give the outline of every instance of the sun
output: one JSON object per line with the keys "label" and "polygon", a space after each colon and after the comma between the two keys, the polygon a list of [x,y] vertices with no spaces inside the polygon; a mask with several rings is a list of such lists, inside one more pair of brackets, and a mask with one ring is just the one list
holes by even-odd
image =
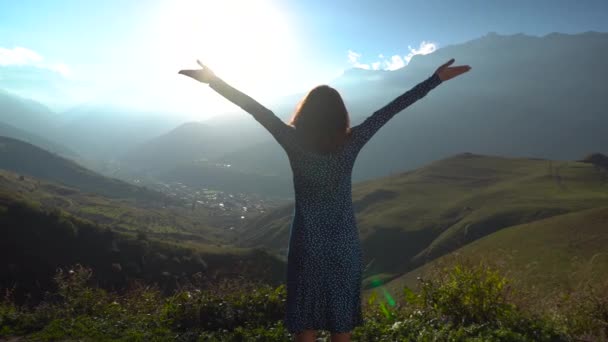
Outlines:
{"label": "sun", "polygon": [[158,37],[151,37],[160,43],[159,50],[166,62],[177,68],[196,67],[195,60],[199,59],[223,78],[259,92],[271,87],[273,82],[288,68],[296,49],[295,42],[291,34],[289,25],[284,14],[275,7],[270,0],[183,0],[165,2],[158,13]]}

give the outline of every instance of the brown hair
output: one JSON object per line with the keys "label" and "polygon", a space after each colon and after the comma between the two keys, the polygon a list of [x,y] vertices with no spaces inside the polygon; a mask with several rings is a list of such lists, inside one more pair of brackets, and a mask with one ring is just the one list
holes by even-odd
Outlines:
{"label": "brown hair", "polygon": [[350,123],[349,116],[344,103],[338,91],[333,88],[326,85],[320,85],[311,90],[298,105],[290,124],[296,128],[296,133],[301,143],[307,148],[319,153],[330,153],[336,150],[342,146],[350,134]]}

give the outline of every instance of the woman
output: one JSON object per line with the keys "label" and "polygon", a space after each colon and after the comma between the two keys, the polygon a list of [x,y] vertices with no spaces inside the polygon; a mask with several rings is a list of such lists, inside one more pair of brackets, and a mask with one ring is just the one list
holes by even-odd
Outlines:
{"label": "woman", "polygon": [[269,110],[248,96],[235,89],[220,79],[207,67],[197,61],[201,68],[197,70],[181,70],[179,73],[208,84],[211,88],[249,113],[269,131],[286,152],[292,169],[295,194],[295,209],[290,231],[287,274],[287,304],[285,322],[287,329],[296,335],[296,341],[315,341],[316,330],[330,330],[332,341],[349,341],[351,332],[357,326],[362,325],[361,304],[362,253],[352,204],[351,189],[351,173],[358,153],[371,137],[393,116],[424,96],[441,83],[471,70],[469,66],[450,67],[454,58],[437,69],[433,75],[374,113],[359,125],[350,129],[348,114],[340,94],[334,89],[324,84],[311,90],[300,103],[290,123],[284,123]]}

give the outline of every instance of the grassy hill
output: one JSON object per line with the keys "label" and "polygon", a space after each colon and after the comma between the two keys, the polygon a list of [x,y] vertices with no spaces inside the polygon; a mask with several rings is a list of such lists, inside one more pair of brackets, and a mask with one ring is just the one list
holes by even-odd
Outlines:
{"label": "grassy hill", "polygon": [[177,206],[156,205],[131,199],[112,199],[28,176],[24,177],[12,172],[0,170],[0,261],[0,289],[16,287],[18,294],[31,293],[38,296],[51,285],[52,277],[57,267],[69,267],[78,263],[95,268],[95,279],[102,287],[118,289],[135,279],[157,284],[169,291],[199,272],[209,281],[230,277],[246,277],[251,280],[259,280],[276,283],[283,279],[284,263],[276,257],[258,249],[233,247],[225,242],[233,238],[234,232],[220,228],[220,219],[200,207],[195,211]]}
{"label": "grassy hill", "polygon": [[0,266],[0,288],[13,288],[20,295],[28,294],[38,297],[51,288],[52,276],[59,267],[65,268],[80,264],[95,269],[95,281],[103,287],[117,289],[126,287],[132,280],[142,280],[150,284],[156,283],[166,290],[174,289],[180,283],[192,281],[192,276],[199,272],[209,282],[225,277],[242,277],[276,283],[283,278],[284,264],[275,257],[256,249],[223,249],[201,243],[182,243],[155,238],[140,234],[121,233],[105,225],[100,225],[77,217],[60,210],[46,210],[34,204],[0,196],[0,259],[4,261]]}
{"label": "grassy hill", "polygon": [[485,263],[500,268],[514,282],[522,282],[526,288],[535,288],[546,296],[559,289],[576,289],[588,284],[600,284],[608,280],[608,255],[606,247],[608,243],[608,207],[600,207],[556,216],[503,229],[471,243],[447,255],[437,259],[390,282],[386,286],[391,291],[399,291],[404,286],[415,287],[417,277],[424,276],[432,269],[448,266],[453,263],[465,260],[470,263]]}
{"label": "grassy hill", "polygon": [[114,199],[105,197],[92,193],[82,192],[77,189],[50,182],[37,179],[29,176],[23,177],[16,173],[0,170],[0,200],[11,202],[16,200],[32,204],[44,210],[61,210],[76,216],[96,223],[101,226],[107,226],[117,231],[130,232],[140,231],[152,236],[162,237],[168,239],[191,240],[201,242],[220,243],[223,237],[221,230],[214,228],[219,222],[213,220],[210,214],[202,208],[193,211],[177,206],[165,206],[160,203],[156,204],[138,201],[134,199]]}
{"label": "grassy hill", "polygon": [[133,198],[144,200],[160,201],[164,199],[164,195],[117,180],[102,176],[81,166],[74,162],[25,142],[7,137],[0,137],[0,169],[3,169],[73,187],[85,192],[90,192],[113,198]]}
{"label": "grassy hill", "polygon": [[[420,169],[354,185],[353,197],[366,266],[366,276],[375,275],[385,279],[396,277],[481,238],[505,228],[567,213],[608,205],[608,174],[606,170],[590,163],[574,162],[562,162],[538,159],[519,159],[463,154],[438,161]],[[283,253],[288,243],[289,227],[293,206],[288,206],[271,212],[248,225],[241,235],[240,246],[265,246]]]}

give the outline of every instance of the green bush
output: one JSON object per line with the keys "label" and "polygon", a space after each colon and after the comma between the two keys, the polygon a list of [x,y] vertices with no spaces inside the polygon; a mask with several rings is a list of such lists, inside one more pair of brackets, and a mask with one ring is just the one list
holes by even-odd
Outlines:
{"label": "green bush", "polygon": [[507,279],[501,276],[498,272],[483,265],[473,268],[466,268],[459,264],[450,269],[446,269],[437,274],[435,279],[421,280],[421,291],[418,297],[423,309],[432,315],[441,318],[458,325],[469,325],[486,323],[490,322],[495,325],[499,326],[512,320],[517,312],[516,307],[508,301],[510,289]]}
{"label": "green bush", "polygon": [[370,296],[367,305],[365,326],[356,329],[353,336],[356,340],[369,341],[448,341],[557,341],[566,340],[566,336],[561,332],[553,322],[521,309],[512,303],[513,291],[507,279],[500,275],[498,271],[484,265],[467,266],[461,264],[448,268],[437,269],[429,275],[429,279],[419,279],[418,291],[414,292],[406,286],[403,290],[402,304],[393,306],[383,303],[374,295]]}

